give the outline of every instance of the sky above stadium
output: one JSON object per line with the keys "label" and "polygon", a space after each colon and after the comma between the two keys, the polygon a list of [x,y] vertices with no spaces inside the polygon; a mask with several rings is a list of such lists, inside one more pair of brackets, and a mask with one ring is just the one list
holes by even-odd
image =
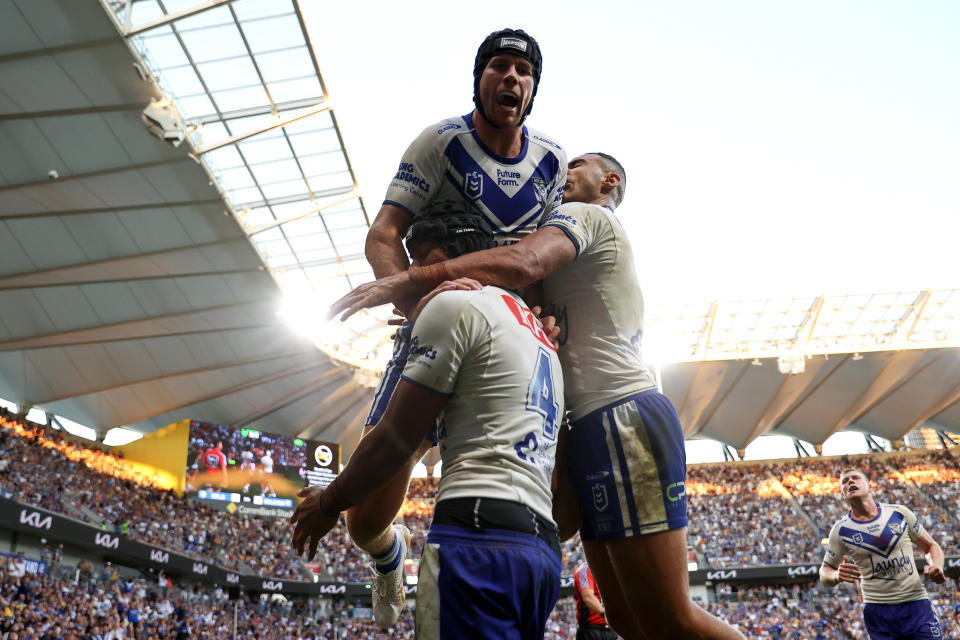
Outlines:
{"label": "sky above stadium", "polygon": [[725,2],[492,2],[473,4],[432,1],[342,3],[334,10],[324,3],[302,2],[308,28],[371,219],[406,146],[427,124],[472,110],[472,65],[477,46],[487,33],[506,26],[523,28],[539,39],[544,57],[543,78],[529,123],[564,144],[570,156],[596,149],[615,154],[627,168],[629,189],[618,215],[633,237],[648,304],[960,287],[955,245],[960,229],[960,88],[954,77],[960,62],[960,3],[829,2],[779,3],[734,0]]}
{"label": "sky above stadium", "polygon": [[[960,5],[950,1],[917,3],[867,2],[770,3],[729,0],[722,2],[617,2],[593,5],[560,1],[468,4],[433,1],[343,3],[337,6],[301,0],[306,23],[371,220],[406,145],[428,124],[472,110],[472,64],[478,44],[488,32],[507,26],[524,28],[539,39],[544,55],[543,77],[530,124],[565,145],[569,156],[598,149],[617,155],[628,169],[627,197],[618,214],[633,238],[648,307],[673,303],[960,287],[955,247],[959,229],[960,91],[954,76],[960,60]],[[767,450],[765,439],[747,450],[748,458],[789,454],[789,440]],[[703,443],[696,448],[718,452],[718,443]]]}
{"label": "sky above stadium", "polygon": [[[507,26],[523,28],[539,40],[544,58],[543,76],[529,124],[564,144],[569,157],[595,149],[611,153],[624,163],[628,176],[627,198],[617,214],[633,239],[647,305],[960,287],[956,242],[960,234],[960,87],[954,77],[960,62],[960,4],[947,1],[915,3],[865,1],[784,3],[736,0],[722,2],[489,2],[481,4],[427,1],[343,3],[334,12],[321,3],[303,3],[307,24],[368,211],[373,219],[405,147],[427,124],[472,110],[472,65],[477,46],[487,33]],[[750,446],[748,459],[791,455],[789,439],[762,438]],[[825,453],[864,451],[860,434],[838,434]],[[720,458],[719,443],[701,442],[688,447],[692,461]]]}

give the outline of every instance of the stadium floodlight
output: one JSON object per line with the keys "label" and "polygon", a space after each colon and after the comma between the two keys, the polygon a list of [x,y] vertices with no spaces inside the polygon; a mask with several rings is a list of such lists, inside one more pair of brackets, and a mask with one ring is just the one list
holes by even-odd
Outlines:
{"label": "stadium floodlight", "polygon": [[781,374],[788,375],[795,375],[804,373],[805,369],[805,359],[803,353],[783,353],[778,358],[778,369]]}
{"label": "stadium floodlight", "polygon": [[176,107],[168,97],[161,100],[154,100],[142,111],[141,118],[148,131],[153,135],[172,144],[176,148],[185,139],[187,132],[183,120]]}

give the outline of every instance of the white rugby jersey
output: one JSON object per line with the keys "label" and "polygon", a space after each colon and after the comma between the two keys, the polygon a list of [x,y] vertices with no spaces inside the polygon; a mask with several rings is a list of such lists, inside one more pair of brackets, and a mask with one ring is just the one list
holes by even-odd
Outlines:
{"label": "white rugby jersey", "polygon": [[499,244],[508,244],[535,230],[547,214],[560,204],[566,179],[567,161],[565,152],[557,143],[528,127],[523,126],[524,146],[518,158],[507,158],[493,153],[478,137],[469,114],[442,121],[426,128],[407,149],[386,193],[384,203],[396,205],[417,217],[425,204],[440,200],[466,200],[476,205],[477,211],[487,219]]}
{"label": "white rugby jersey", "polygon": [[478,291],[452,291],[439,294],[428,303],[415,323],[403,379],[449,397],[438,433],[443,466],[437,501],[456,498],[489,497],[522,503],[552,523],[551,475],[554,463],[556,441],[564,411],[562,374],[558,357],[535,317],[518,296],[490,285]]}
{"label": "white rugby jersey", "polygon": [[561,228],[576,246],[577,258],[544,279],[544,294],[548,313],[555,316],[561,329],[559,353],[564,373],[567,406],[574,420],[626,397],[656,387],[655,378],[642,360],[640,346],[643,330],[643,299],[636,273],[631,245],[624,230],[609,208],[585,203],[566,203],[550,214],[544,224]]}
{"label": "white rugby jersey", "polygon": [[830,533],[828,547],[823,562],[837,569],[845,555],[859,567],[862,577],[860,584],[864,602],[884,604],[909,602],[929,598],[914,560],[913,543],[925,530],[916,515],[909,509],[900,505],[878,503],[879,513],[874,519],[864,522],[855,520],[848,514],[834,525]]}

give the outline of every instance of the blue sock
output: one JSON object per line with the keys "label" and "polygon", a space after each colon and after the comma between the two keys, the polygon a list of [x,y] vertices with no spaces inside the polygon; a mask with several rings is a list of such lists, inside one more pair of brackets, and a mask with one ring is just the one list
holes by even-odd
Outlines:
{"label": "blue sock", "polygon": [[394,540],[390,549],[382,555],[370,555],[374,561],[376,570],[381,573],[385,574],[395,569],[403,559],[403,548],[400,531],[395,527],[393,527],[394,535]]}

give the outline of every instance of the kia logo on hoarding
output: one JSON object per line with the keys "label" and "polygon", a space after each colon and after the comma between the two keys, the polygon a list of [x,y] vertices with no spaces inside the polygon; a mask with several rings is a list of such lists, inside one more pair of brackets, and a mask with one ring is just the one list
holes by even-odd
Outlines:
{"label": "kia logo on hoarding", "polygon": [[325,594],[341,594],[345,593],[346,589],[346,585],[339,585],[334,584],[330,585],[320,585],[320,593]]}
{"label": "kia logo on hoarding", "polygon": [[409,596],[410,595],[416,595],[417,591],[417,586],[415,585],[405,585],[404,587],[404,591],[405,595]]}
{"label": "kia logo on hoarding", "polygon": [[106,533],[97,533],[95,537],[95,544],[104,548],[117,549],[119,544],[119,538]]}
{"label": "kia logo on hoarding", "polygon": [[228,583],[237,584],[239,583],[240,578],[238,574],[230,573],[226,573],[226,580]]}
{"label": "kia logo on hoarding", "polygon": [[52,516],[48,515],[45,518],[40,512],[34,511],[29,511],[25,509],[21,509],[20,514],[20,524],[27,524],[35,528],[49,530],[52,526]]}
{"label": "kia logo on hoarding", "polygon": [[946,566],[949,568],[960,568],[960,558],[948,558]]}
{"label": "kia logo on hoarding", "polygon": [[283,586],[282,582],[278,581],[266,581],[266,580],[262,582],[262,589],[266,591],[281,591]]}
{"label": "kia logo on hoarding", "polygon": [[194,562],[192,569],[194,573],[201,575],[206,575],[208,571],[208,566],[202,563],[198,562]]}
{"label": "kia logo on hoarding", "polygon": [[732,579],[737,577],[737,570],[728,570],[708,571],[706,575],[706,580],[717,580]]}
{"label": "kia logo on hoarding", "polygon": [[158,549],[151,549],[150,554],[150,560],[159,563],[167,564],[169,561],[169,553],[162,551]]}
{"label": "kia logo on hoarding", "polygon": [[812,575],[818,572],[816,565],[809,565],[805,566],[788,567],[788,575],[792,577],[800,575]]}

